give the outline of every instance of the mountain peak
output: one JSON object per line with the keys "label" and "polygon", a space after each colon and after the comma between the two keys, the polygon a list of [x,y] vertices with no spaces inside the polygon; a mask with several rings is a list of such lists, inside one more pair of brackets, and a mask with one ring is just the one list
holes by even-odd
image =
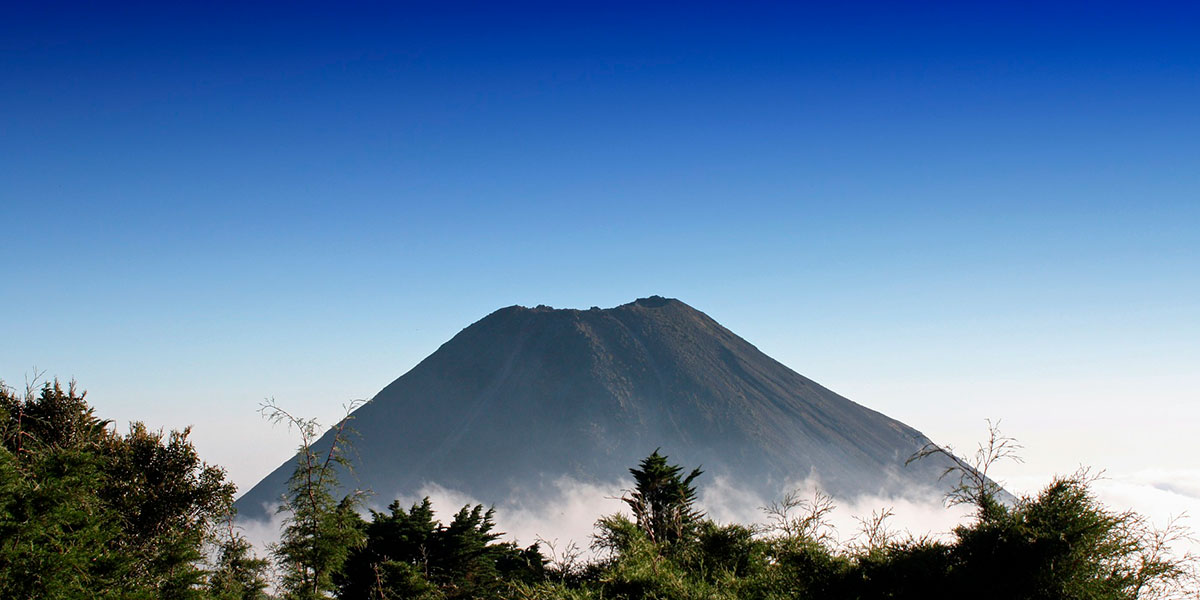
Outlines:
{"label": "mountain peak", "polygon": [[[612,482],[625,477],[627,467],[659,447],[683,464],[705,464],[706,470],[772,501],[788,491],[787,486],[817,475],[829,491],[842,494],[937,487],[942,465],[931,459],[905,467],[905,460],[929,441],[918,431],[842,397],[782,365],[701,312],[676,299],[652,296],[612,308],[584,310],[513,306],[499,310],[469,326],[355,412],[359,482],[382,496],[412,494],[431,482],[485,501],[501,501],[560,477]],[[257,515],[284,490],[293,462],[288,461],[237,501],[244,515]]]}
{"label": "mountain peak", "polygon": [[667,306],[676,306],[693,308],[676,298],[669,298],[657,295],[653,295],[637,299],[631,302],[611,308],[603,309],[597,306],[593,306],[586,310],[569,308],[556,308],[552,306],[541,304],[531,307],[520,305],[514,305],[501,309],[495,312],[516,311],[525,311],[537,313],[554,312],[594,312],[599,311],[606,312],[628,307],[659,308]]}
{"label": "mountain peak", "polygon": [[632,302],[623,306],[637,306],[647,308],[659,308],[670,305],[675,305],[688,306],[684,303],[674,298],[667,298],[657,295],[653,295],[645,298],[639,298]]}

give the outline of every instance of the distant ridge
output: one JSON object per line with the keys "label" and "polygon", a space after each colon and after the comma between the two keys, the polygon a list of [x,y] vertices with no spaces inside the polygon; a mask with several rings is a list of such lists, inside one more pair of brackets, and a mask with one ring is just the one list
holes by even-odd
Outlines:
{"label": "distant ridge", "polygon": [[[583,481],[611,482],[625,477],[629,467],[658,447],[682,465],[703,465],[707,474],[721,475],[766,499],[778,498],[787,486],[816,475],[828,491],[843,496],[865,493],[908,494],[945,489],[938,478],[949,460],[939,456],[905,466],[905,460],[929,441],[921,432],[851,401],[794,372],[699,311],[678,300],[653,296],[612,308],[583,310],[512,306],[498,310],[469,326],[355,412],[357,487],[372,489],[385,498],[415,494],[424,484],[435,483],[491,503],[534,492],[564,474]],[[236,501],[242,518],[266,518],[266,506],[277,503],[294,464],[290,458]],[[328,448],[328,435],[318,444]]]}

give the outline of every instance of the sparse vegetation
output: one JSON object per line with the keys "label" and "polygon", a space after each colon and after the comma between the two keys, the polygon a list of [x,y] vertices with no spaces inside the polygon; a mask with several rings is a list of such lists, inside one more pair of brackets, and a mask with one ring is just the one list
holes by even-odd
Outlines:
{"label": "sparse vegetation", "polygon": [[321,433],[317,420],[296,417],[270,400],[262,406],[261,413],[273,422],[285,424],[297,431],[301,438],[294,471],[288,482],[288,489],[278,510],[285,517],[281,540],[272,547],[272,554],[282,571],[281,589],[286,600],[313,600],[327,597],[334,588],[334,579],[341,570],[351,550],[362,543],[363,535],[361,524],[356,512],[361,495],[354,492],[337,501],[333,494],[338,488],[338,469],[350,466],[345,451],[348,445],[350,414],[356,405],[352,404],[345,407],[346,414],[330,432],[332,438],[327,451],[322,454],[313,447]]}

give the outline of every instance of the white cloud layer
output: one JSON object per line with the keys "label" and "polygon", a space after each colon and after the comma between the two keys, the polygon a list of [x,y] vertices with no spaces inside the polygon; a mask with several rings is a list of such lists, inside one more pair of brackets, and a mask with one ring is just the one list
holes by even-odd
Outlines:
{"label": "white cloud layer", "polygon": [[[620,497],[632,482],[594,483],[563,477],[552,482],[541,495],[507,499],[495,504],[498,529],[505,533],[504,538],[526,546],[541,539],[553,542],[560,551],[572,543],[585,550],[590,546],[594,522],[602,516],[618,513],[631,514]],[[893,531],[940,535],[948,532],[969,512],[961,508],[946,508],[938,497],[921,498],[915,492],[907,497],[870,495],[847,499],[835,499],[836,508],[830,516],[830,521],[840,541],[849,542],[857,535],[859,524],[855,517],[869,517],[873,511],[891,509],[896,515],[887,522]],[[762,524],[768,521],[764,507],[782,497],[785,490],[795,490],[802,498],[809,498],[821,488],[817,479],[808,479],[783,488],[779,498],[763,498],[725,477],[715,477],[706,483],[700,482],[699,506],[708,516],[721,523]],[[378,495],[369,498],[365,508],[381,511],[395,499],[406,508],[426,497],[431,499],[438,519],[447,522],[463,505],[488,504],[463,492],[432,483],[424,486],[414,494]],[[242,523],[244,534],[260,548],[277,539],[283,519],[277,514],[270,522],[258,521]]]}
{"label": "white cloud layer", "polygon": [[[526,546],[541,539],[554,542],[559,552],[573,542],[585,552],[590,545],[594,522],[602,516],[619,512],[630,514],[620,497],[630,482],[594,483],[564,477],[551,482],[540,496],[507,499],[495,504],[498,529],[505,533],[504,538]],[[1184,517],[1184,525],[1196,525],[1196,521],[1187,519],[1200,514],[1200,469],[1148,469],[1133,473],[1107,474],[1092,485],[1099,499],[1113,511],[1132,510],[1148,518],[1156,526],[1163,527],[1174,518]],[[946,538],[954,526],[967,520],[971,511],[967,506],[946,507],[941,498],[914,491],[906,496],[864,495],[852,498],[833,498],[836,509],[828,516],[836,540],[843,544],[853,543],[860,537],[861,519],[870,518],[873,512],[890,509],[894,516],[887,521],[888,529],[898,534]],[[721,523],[763,524],[769,520],[762,507],[781,498],[762,498],[720,475],[700,484],[699,504],[708,516]],[[436,484],[427,484],[414,494],[395,496],[376,495],[368,500],[366,507],[381,511],[395,498],[406,507],[429,496],[439,519],[446,523],[463,505],[486,504],[483,500]],[[277,514],[270,522],[241,522],[244,534],[261,550],[278,537],[283,518]],[[1051,476],[1037,478],[1030,476],[1009,483],[1014,492],[1033,495],[1052,480]],[[801,498],[811,498],[820,488],[820,482],[813,477],[784,488],[796,491]],[[1200,545],[1193,540],[1176,549],[1200,553]]]}

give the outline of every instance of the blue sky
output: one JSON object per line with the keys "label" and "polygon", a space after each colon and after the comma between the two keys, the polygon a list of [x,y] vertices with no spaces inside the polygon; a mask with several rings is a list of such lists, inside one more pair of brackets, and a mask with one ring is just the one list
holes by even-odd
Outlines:
{"label": "blue sky", "polygon": [[[609,307],[653,294],[677,297],[706,312],[801,373],[944,440],[965,444],[978,437],[984,417],[1002,418],[1026,443],[1035,472],[1068,469],[1080,462],[1133,470],[1150,463],[1189,466],[1200,374],[1200,9],[1172,3],[841,3],[837,5],[576,3],[270,4],[42,4],[6,7],[0,26],[0,273],[5,283],[0,378],[19,386],[34,366],[63,378],[77,377],[104,416],[171,427],[193,424],[200,449],[246,488],[285,456],[294,440],[256,417],[255,404],[265,396],[329,421],[345,399],[370,396],[473,321],[506,304]],[[1129,450],[1110,443],[1115,430],[1132,436]]]}

